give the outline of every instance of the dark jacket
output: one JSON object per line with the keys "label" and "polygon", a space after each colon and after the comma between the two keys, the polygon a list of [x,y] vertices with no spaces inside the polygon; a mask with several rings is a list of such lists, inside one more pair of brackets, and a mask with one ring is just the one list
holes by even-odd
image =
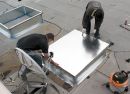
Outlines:
{"label": "dark jacket", "polygon": [[[101,24],[103,20],[104,16],[104,12],[100,2],[96,1],[91,1],[87,4],[86,9],[86,10],[83,17],[82,24],[83,28],[89,28],[87,27],[92,25],[90,25],[90,21],[94,16],[95,18],[95,23],[96,21],[95,29],[100,27]],[[92,15],[93,13],[93,17]]]}
{"label": "dark jacket", "polygon": [[100,11],[104,16],[104,12],[100,2],[96,1],[90,1],[87,5],[86,9],[86,13],[84,13],[88,16],[91,16],[95,9],[96,10],[100,10]]}

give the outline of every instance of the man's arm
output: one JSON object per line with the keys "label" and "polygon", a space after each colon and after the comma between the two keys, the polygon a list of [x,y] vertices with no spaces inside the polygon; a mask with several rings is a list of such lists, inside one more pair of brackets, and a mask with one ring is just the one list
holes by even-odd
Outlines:
{"label": "man's arm", "polygon": [[51,59],[50,63],[56,65],[54,66],[59,66],[59,64],[55,62]]}
{"label": "man's arm", "polygon": [[[48,58],[51,58],[49,54],[47,53],[42,53],[42,57],[43,56],[45,60],[48,60]],[[51,59],[50,63],[54,64],[54,65],[58,66],[59,64],[55,62]]]}
{"label": "man's arm", "polygon": [[97,10],[98,9],[94,9],[91,15],[92,19],[94,17],[95,13]]}

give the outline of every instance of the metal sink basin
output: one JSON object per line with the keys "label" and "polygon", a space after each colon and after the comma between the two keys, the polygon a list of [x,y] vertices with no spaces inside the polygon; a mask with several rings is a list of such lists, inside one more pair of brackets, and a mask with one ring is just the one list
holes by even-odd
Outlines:
{"label": "metal sink basin", "polygon": [[0,32],[6,36],[10,38],[19,36],[25,33],[25,30],[33,26],[43,22],[42,16],[42,12],[38,10],[25,6],[20,6],[22,7],[15,8],[12,10],[6,12],[0,15]]}

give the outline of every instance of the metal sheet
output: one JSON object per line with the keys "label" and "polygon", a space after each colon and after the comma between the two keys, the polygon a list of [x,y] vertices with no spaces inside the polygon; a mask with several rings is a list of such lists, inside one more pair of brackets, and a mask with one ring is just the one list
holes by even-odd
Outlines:
{"label": "metal sheet", "polygon": [[59,66],[69,73],[75,77],[87,66],[94,60],[107,48],[109,44],[104,42],[100,40],[95,39],[90,37],[90,38],[84,40],[82,36],[82,33],[77,30],[73,30],[73,31],[63,37],[51,45],[50,46],[49,51],[55,52],[54,53],[54,55],[53,60],[59,64]]}

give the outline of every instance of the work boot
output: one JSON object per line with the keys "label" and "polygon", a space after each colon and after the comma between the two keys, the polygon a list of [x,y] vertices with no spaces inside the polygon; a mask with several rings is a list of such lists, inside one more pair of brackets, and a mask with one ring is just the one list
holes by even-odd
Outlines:
{"label": "work boot", "polygon": [[96,30],[95,34],[94,35],[95,38],[99,39],[100,37],[99,30]]}
{"label": "work boot", "polygon": [[100,34],[94,34],[94,37],[98,39],[100,39]]}

